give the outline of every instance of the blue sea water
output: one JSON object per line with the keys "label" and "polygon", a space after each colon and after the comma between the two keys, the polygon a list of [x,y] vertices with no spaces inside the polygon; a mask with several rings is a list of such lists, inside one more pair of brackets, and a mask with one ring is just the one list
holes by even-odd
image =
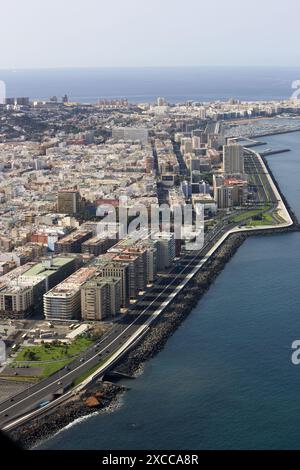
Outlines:
{"label": "blue sea water", "polygon": [[152,102],[159,96],[164,96],[171,103],[189,100],[201,101],[220,100],[226,100],[232,97],[247,100],[281,99],[290,97],[293,91],[291,87],[293,81],[300,78],[300,68],[260,67],[145,67],[141,68],[105,68],[83,69],[52,69],[30,70],[0,70],[0,80],[5,81],[7,89],[7,96],[28,96],[32,98],[44,99],[54,95],[60,97],[67,93],[71,101],[95,103],[100,98],[127,97],[131,103],[142,102]]}
{"label": "blue sea water", "polygon": [[[296,339],[300,339],[300,293],[299,289],[300,267],[300,233],[291,233],[273,236],[249,238],[241,247],[190,315],[167,343],[163,351],[146,364],[144,373],[134,381],[123,381],[131,389],[123,396],[121,406],[112,413],[99,413],[67,428],[38,447],[44,449],[248,449],[300,449],[300,368],[291,364],[291,344]],[[276,177],[295,212],[300,217],[299,181],[300,177],[300,133],[267,138],[269,144],[275,147],[291,147],[292,152],[270,157],[269,162]]]}

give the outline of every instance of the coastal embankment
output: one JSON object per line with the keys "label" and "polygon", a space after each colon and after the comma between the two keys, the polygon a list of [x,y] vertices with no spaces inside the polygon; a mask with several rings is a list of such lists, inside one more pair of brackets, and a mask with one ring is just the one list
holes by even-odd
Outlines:
{"label": "coastal embankment", "polygon": [[[140,342],[124,356],[120,360],[114,368],[117,372],[134,378],[141,372],[145,363],[163,349],[168,339],[176,330],[197,304],[201,298],[210,287],[214,281],[248,236],[262,235],[261,231],[248,233],[231,234],[209,259],[199,272],[189,283],[186,290],[179,294],[174,301],[155,322]],[[12,438],[25,448],[32,448],[39,442],[52,436],[74,421],[102,410],[108,410],[115,405],[122,394],[126,392],[126,388],[106,381],[98,379],[88,385],[83,391],[66,402],[51,410],[43,416],[35,418],[28,423],[21,425],[9,433]],[[293,228],[279,230],[284,232]],[[275,233],[269,230],[268,234]]]}
{"label": "coastal embankment", "polygon": [[[210,258],[200,272],[189,282],[187,292],[180,293],[176,298],[175,303],[172,303],[156,321],[136,347],[124,356],[115,367],[118,372],[134,377],[142,368],[144,363],[161,351],[169,338],[197,304],[199,300],[208,289],[217,276],[247,237],[245,234],[234,234],[228,238]],[[46,439],[76,420],[112,405],[125,389],[116,384],[98,380],[88,385],[84,391],[40,417],[34,418],[28,423],[23,424],[8,434],[24,448],[30,448],[42,440]]]}
{"label": "coastal embankment", "polygon": [[[293,223],[285,226],[263,228],[239,231],[229,234],[223,242],[211,255],[199,271],[188,283],[183,291],[179,293],[171,304],[159,315],[141,340],[115,364],[114,370],[127,376],[135,377],[143,368],[143,364],[164,348],[168,339],[176,330],[193,309],[238,249],[249,236],[271,235],[286,232],[299,230],[299,225],[296,217],[291,210],[270,169],[267,161],[263,159],[265,165],[281,198],[280,203],[285,205],[284,209],[288,212]],[[125,392],[125,388],[106,381],[104,376],[103,380],[96,379],[87,385],[83,391],[73,396],[63,403],[48,411],[44,415],[35,418],[25,424],[20,425],[8,434],[25,448],[31,448],[41,441],[53,435],[71,423],[90,414],[103,410],[107,410],[116,403],[121,394]]]}

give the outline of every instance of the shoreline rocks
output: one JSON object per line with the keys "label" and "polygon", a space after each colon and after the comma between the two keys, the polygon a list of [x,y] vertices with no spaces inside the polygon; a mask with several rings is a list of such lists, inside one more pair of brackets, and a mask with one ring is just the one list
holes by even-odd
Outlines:
{"label": "shoreline rocks", "polygon": [[[232,234],[225,241],[209,259],[200,271],[186,286],[185,292],[181,292],[170,306],[168,306],[152,327],[138,344],[124,356],[113,369],[122,374],[132,377],[137,377],[143,369],[145,363],[163,349],[169,337],[177,330],[180,325],[196,306],[202,297],[210,287],[229,261],[248,237],[275,234],[287,232],[299,231],[299,225],[294,213],[290,211],[294,224],[291,228],[271,229],[264,232],[258,230],[252,232]],[[78,397],[52,410],[47,414],[19,427],[9,433],[11,438],[25,448],[31,448],[40,442],[52,436],[76,420],[89,415],[99,410],[108,410],[127,389],[121,386],[107,382],[95,381],[87,386],[86,390]]]}
{"label": "shoreline rocks", "polygon": [[20,426],[9,433],[10,438],[18,443],[23,449],[29,449],[41,442],[54,435],[73,422],[80,418],[83,418],[100,410],[107,409],[115,403],[120,395],[127,389],[112,383],[102,382],[96,382],[90,385],[79,397],[74,398],[50,411],[49,413],[34,419],[30,422]]}
{"label": "shoreline rocks", "polygon": [[[228,261],[235,253],[247,237],[239,234],[230,236],[205,265],[188,285],[188,294],[180,293],[176,298],[173,304],[168,307],[145,336],[126,356],[122,357],[114,369],[128,376],[136,377],[141,371],[145,363],[163,349],[168,339],[176,330],[197,304],[201,297],[208,289]],[[106,382],[97,381],[88,385],[86,389],[78,398],[74,398],[50,411],[46,414],[27,423],[10,432],[9,436],[24,448],[31,448],[40,442],[52,436],[76,420],[89,415],[99,410],[107,409],[116,402],[120,394],[124,393],[127,389],[119,385]]]}

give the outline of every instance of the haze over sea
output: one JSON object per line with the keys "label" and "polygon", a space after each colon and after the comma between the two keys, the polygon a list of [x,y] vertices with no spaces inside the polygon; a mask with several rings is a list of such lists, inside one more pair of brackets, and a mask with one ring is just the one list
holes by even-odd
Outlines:
{"label": "haze over sea", "polygon": [[[114,412],[97,414],[69,427],[41,445],[43,449],[246,449],[300,449],[300,368],[291,364],[291,344],[296,339],[300,339],[300,294],[299,289],[300,267],[300,233],[292,233],[273,236],[263,236],[250,238],[245,242],[183,324],[168,341],[164,350],[146,364],[144,373],[134,381],[122,381],[132,389],[123,396],[122,405]],[[267,138],[269,148],[291,147],[292,152],[270,157],[269,162],[275,176],[293,209],[300,219],[300,132]]]}
{"label": "haze over sea", "polygon": [[0,79],[6,82],[8,97],[25,96],[32,98],[45,99],[55,95],[60,97],[67,93],[71,101],[86,103],[93,103],[102,98],[125,97],[132,103],[143,102],[153,102],[158,96],[162,96],[172,103],[190,100],[200,101],[225,100],[234,97],[243,100],[267,100],[289,98],[292,93],[291,85],[294,80],[300,79],[300,67],[295,68],[265,67],[206,67],[183,67],[113,68],[75,69],[9,70],[0,70]]}

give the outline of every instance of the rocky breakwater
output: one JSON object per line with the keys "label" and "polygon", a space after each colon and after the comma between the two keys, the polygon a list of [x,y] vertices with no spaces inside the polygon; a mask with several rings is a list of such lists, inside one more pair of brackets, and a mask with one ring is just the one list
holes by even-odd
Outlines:
{"label": "rocky breakwater", "polygon": [[117,385],[106,382],[99,382],[97,381],[88,386],[80,395],[76,396],[40,417],[34,419],[28,423],[22,425],[9,433],[10,437],[22,447],[26,449],[32,448],[39,442],[48,438],[78,419],[89,415],[95,412],[113,405],[119,395],[127,389]]}
{"label": "rocky breakwater", "polygon": [[[176,330],[193,309],[237,250],[250,235],[256,235],[256,232],[244,232],[230,235],[209,259],[201,269],[178,295],[172,304],[168,306],[137,345],[121,358],[113,370],[130,377],[135,377],[142,368],[143,364],[163,349],[168,339]],[[107,408],[115,403],[118,396],[127,389],[111,383],[97,381],[90,384],[81,395],[54,409],[48,413],[25,424],[10,432],[10,436],[24,447],[29,448],[33,446],[38,442],[49,437],[79,418],[86,416],[96,411]],[[260,236],[264,232],[256,231]]]}
{"label": "rocky breakwater", "polygon": [[[141,369],[144,363],[162,350],[168,339],[197,304],[199,300],[232,256],[246,239],[246,235],[237,234],[230,236],[208,261],[169,307],[162,314],[137,346],[124,356],[114,369],[126,375],[134,377]],[[108,382],[95,381],[88,386],[80,395],[73,398],[51,410],[46,414],[18,427],[9,433],[11,438],[16,441],[24,448],[31,448],[39,442],[48,438],[76,420],[113,405],[119,395],[127,389]]]}
{"label": "rocky breakwater", "polygon": [[143,364],[161,350],[162,350],[168,339],[176,330],[181,323],[189,314],[210,286],[229,260],[236,252],[247,237],[247,234],[231,235],[209,259],[199,272],[187,285],[170,306],[166,308],[164,312],[157,320],[139,344],[124,357],[121,360],[115,369],[124,374],[134,376],[139,372]]}

